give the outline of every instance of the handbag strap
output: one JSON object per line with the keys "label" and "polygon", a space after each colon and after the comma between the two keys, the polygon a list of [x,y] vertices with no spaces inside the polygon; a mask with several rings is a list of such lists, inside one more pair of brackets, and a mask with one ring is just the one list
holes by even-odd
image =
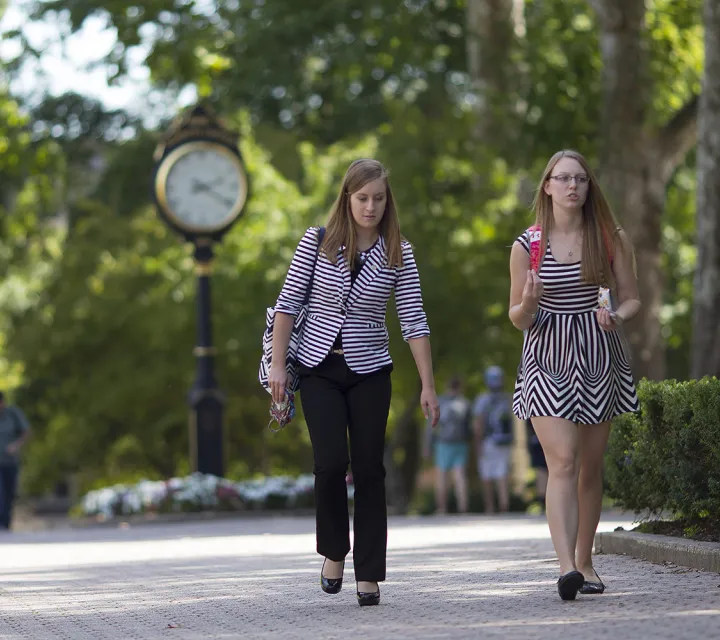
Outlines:
{"label": "handbag strap", "polygon": [[308,305],[314,281],[315,271],[320,251],[325,234],[325,227],[320,227],[318,233],[318,244],[317,249],[315,255],[315,260],[313,265],[313,269],[307,286],[304,300],[303,304],[304,306]]}

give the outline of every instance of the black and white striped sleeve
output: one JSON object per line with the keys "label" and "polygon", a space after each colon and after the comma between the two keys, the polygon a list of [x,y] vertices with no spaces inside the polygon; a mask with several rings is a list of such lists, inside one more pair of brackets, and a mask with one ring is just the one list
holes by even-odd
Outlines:
{"label": "black and white striped sleeve", "polygon": [[525,232],[518,237],[515,242],[522,246],[529,255],[530,252],[530,244],[528,236],[528,232]]}
{"label": "black and white striped sleeve", "polygon": [[319,228],[314,227],[307,230],[299,243],[292,260],[283,286],[275,306],[275,311],[296,317],[299,313],[304,303],[307,289],[316,260]]}
{"label": "black and white striped sleeve", "polygon": [[403,256],[403,266],[398,269],[395,290],[396,307],[404,341],[431,335],[423,305],[419,276],[412,248],[409,242],[403,242],[402,246]]}

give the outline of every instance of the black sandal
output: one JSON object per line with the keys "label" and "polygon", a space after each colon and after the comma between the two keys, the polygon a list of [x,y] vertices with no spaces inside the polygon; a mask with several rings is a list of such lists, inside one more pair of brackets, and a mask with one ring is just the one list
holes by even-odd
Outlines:
{"label": "black sandal", "polygon": [[[327,558],[325,558],[321,572],[321,588],[325,593],[332,594],[336,594],[340,592],[342,587],[343,577],[335,579],[327,578],[323,575],[324,566]],[[345,562],[343,559],[343,574]]]}
{"label": "black sandal", "polygon": [[379,604],[380,600],[380,590],[378,585],[378,590],[375,592],[363,592],[357,591],[357,598],[359,606],[375,606]]}
{"label": "black sandal", "polygon": [[566,601],[575,600],[578,592],[583,586],[585,582],[583,574],[580,572],[575,570],[562,575],[557,582],[557,588],[561,599]]}
{"label": "black sandal", "polygon": [[598,582],[585,581],[579,591],[579,593],[586,595],[598,595],[603,594],[605,590],[605,586],[597,572],[593,569],[594,572],[598,579]]}

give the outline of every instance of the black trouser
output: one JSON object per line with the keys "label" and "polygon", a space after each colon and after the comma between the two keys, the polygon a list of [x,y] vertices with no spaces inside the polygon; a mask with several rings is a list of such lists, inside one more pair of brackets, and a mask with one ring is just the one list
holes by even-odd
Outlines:
{"label": "black trouser", "polygon": [[386,575],[387,521],[385,489],[384,444],[391,394],[391,367],[369,374],[358,374],[349,369],[343,355],[330,355],[316,368],[301,367],[301,401],[313,448],[315,485],[317,552],[333,561],[342,561],[350,550],[348,502],[346,476],[349,461],[347,433],[350,437],[350,456],[354,485],[354,543],[353,556],[356,581],[382,582]]}
{"label": "black trouser", "polygon": [[9,529],[12,515],[12,509],[16,491],[17,478],[19,469],[17,464],[0,464],[0,527]]}

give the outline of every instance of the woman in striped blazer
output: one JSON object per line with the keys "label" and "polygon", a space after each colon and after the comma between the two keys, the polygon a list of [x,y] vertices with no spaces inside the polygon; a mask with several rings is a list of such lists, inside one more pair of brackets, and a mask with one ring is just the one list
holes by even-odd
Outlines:
{"label": "woman in striped blazer", "polygon": [[403,337],[410,345],[422,383],[421,403],[424,414],[436,425],[439,414],[432,367],[428,325],[423,306],[419,277],[411,245],[402,238],[393,196],[384,167],[373,159],[359,159],[350,165],[330,214],[322,246],[318,247],[319,229],[309,228],[299,243],[275,308],[276,312],[269,382],[274,402],[283,401],[287,379],[285,360],[293,322],[301,308],[314,270],[308,316],[298,350],[301,399],[314,453],[317,552],[325,558],[321,572],[321,588],[328,593],[337,593],[341,590],[345,557],[350,549],[346,471],[351,463],[355,488],[354,541],[353,557],[359,605],[378,605],[380,596],[378,583],[386,578],[387,522],[383,457],[386,428],[390,404],[392,363],[385,320],[388,298],[394,292]]}

